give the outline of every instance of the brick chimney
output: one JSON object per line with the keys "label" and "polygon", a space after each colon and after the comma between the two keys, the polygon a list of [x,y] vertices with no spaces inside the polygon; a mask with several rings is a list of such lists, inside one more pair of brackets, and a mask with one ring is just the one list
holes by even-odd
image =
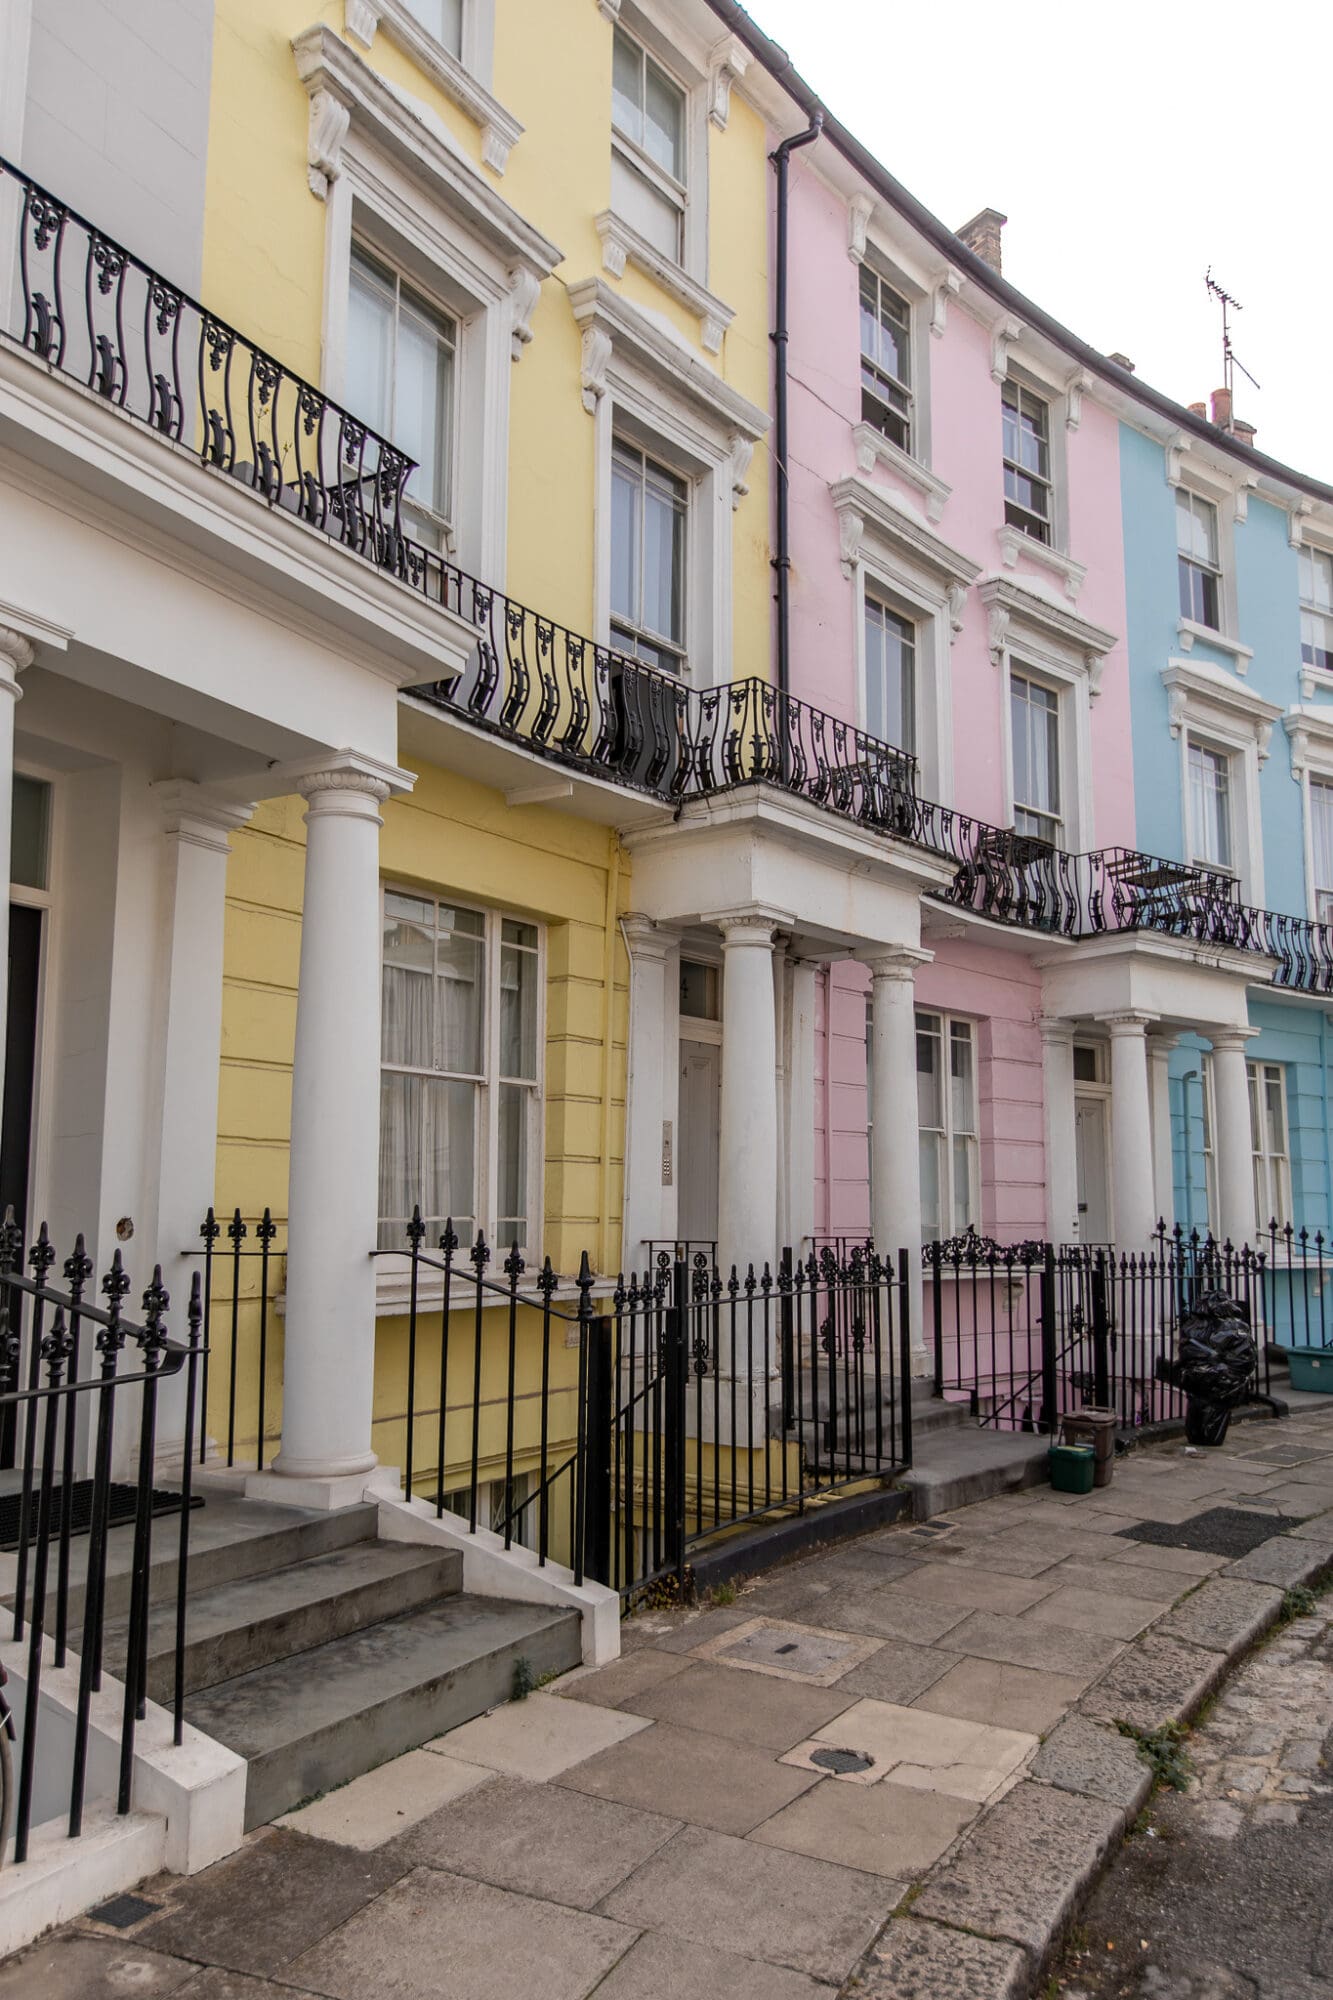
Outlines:
{"label": "brick chimney", "polygon": [[1233,434],[1238,441],[1253,448],[1257,427],[1243,420],[1234,418],[1232,428]]}
{"label": "brick chimney", "polygon": [[1196,401],[1187,406],[1190,413],[1202,419],[1207,420],[1207,405],[1202,401]]}
{"label": "brick chimney", "polygon": [[1218,388],[1211,393],[1211,421],[1217,428],[1230,432],[1232,428],[1232,392],[1225,388]]}
{"label": "brick chimney", "polygon": [[985,208],[955,232],[963,243],[996,272],[1000,274],[1002,267],[1001,232],[1008,218],[992,208]]}

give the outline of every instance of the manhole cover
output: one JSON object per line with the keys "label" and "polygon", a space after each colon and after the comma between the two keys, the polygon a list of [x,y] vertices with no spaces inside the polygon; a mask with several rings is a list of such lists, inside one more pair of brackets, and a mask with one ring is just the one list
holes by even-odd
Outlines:
{"label": "manhole cover", "polygon": [[90,1917],[99,1922],[120,1929],[128,1929],[148,1916],[156,1913],[162,1908],[161,1904],[132,1894],[124,1893],[116,1896],[89,1911]]}
{"label": "manhole cover", "polygon": [[831,1747],[811,1752],[810,1763],[834,1774],[841,1775],[864,1772],[872,1768],[874,1760],[868,1755],[854,1750]]}
{"label": "manhole cover", "polygon": [[813,1631],[776,1630],[770,1627],[745,1633],[720,1651],[719,1658],[751,1665],[780,1667],[785,1673],[812,1677],[826,1673],[855,1651],[855,1640],[826,1637]]}
{"label": "manhole cover", "polygon": [[1213,1507],[1180,1524],[1146,1521],[1120,1531],[1118,1536],[1144,1544],[1231,1557],[1242,1556],[1281,1532],[1285,1524],[1284,1517],[1275,1513],[1262,1514],[1238,1507]]}

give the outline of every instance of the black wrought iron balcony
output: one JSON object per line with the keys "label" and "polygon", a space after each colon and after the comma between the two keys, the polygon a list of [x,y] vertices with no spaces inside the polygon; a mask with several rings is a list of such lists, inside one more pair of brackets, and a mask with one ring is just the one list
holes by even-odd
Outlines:
{"label": "black wrought iron balcony", "polygon": [[197,455],[203,464],[251,489],[271,507],[282,507],[381,567],[400,563],[400,500],[414,463],[408,456],[9,163],[0,158],[0,243],[16,237],[19,283],[5,331],[41,362],[76,380],[112,406]]}

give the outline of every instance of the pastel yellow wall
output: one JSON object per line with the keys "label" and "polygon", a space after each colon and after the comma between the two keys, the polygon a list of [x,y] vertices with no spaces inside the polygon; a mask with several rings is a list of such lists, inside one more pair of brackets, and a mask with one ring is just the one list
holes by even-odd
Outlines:
{"label": "pastel yellow wall", "polygon": [[[503,176],[480,169],[495,191],[564,252],[533,315],[533,339],[510,375],[509,549],[506,576],[486,579],[577,631],[592,631],[594,427],[580,395],[580,337],[566,298],[567,286],[604,273],[593,217],[609,205],[612,29],[590,0],[497,0],[493,94],[525,126]],[[319,381],[326,207],[309,190],[306,173],[308,98],[296,72],[290,40],[319,19],[342,33],[341,0],[217,0],[203,271],[204,301],[310,379]],[[763,120],[733,90],[727,131],[708,125],[709,285],[736,313],[718,358],[703,354],[696,320],[648,277],[630,268],[616,284],[625,296],[665,317],[728,382],[763,409],[770,403],[767,144]],[[733,657],[710,665],[713,677],[768,676],[770,652],[769,463],[767,438],[754,453],[747,496],[734,517]],[[380,30],[365,61],[441,119],[466,155],[480,167],[480,130]]]}

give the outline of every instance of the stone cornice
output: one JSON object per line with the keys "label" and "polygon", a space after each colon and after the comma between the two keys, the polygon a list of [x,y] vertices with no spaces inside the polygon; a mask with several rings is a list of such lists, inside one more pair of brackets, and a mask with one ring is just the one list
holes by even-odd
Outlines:
{"label": "stone cornice", "polygon": [[435,39],[402,0],[345,0],[346,33],[368,51],[380,27],[434,84],[478,125],[482,133],[482,154],[486,165],[502,176],[511,150],[525,129],[451,52]]}

